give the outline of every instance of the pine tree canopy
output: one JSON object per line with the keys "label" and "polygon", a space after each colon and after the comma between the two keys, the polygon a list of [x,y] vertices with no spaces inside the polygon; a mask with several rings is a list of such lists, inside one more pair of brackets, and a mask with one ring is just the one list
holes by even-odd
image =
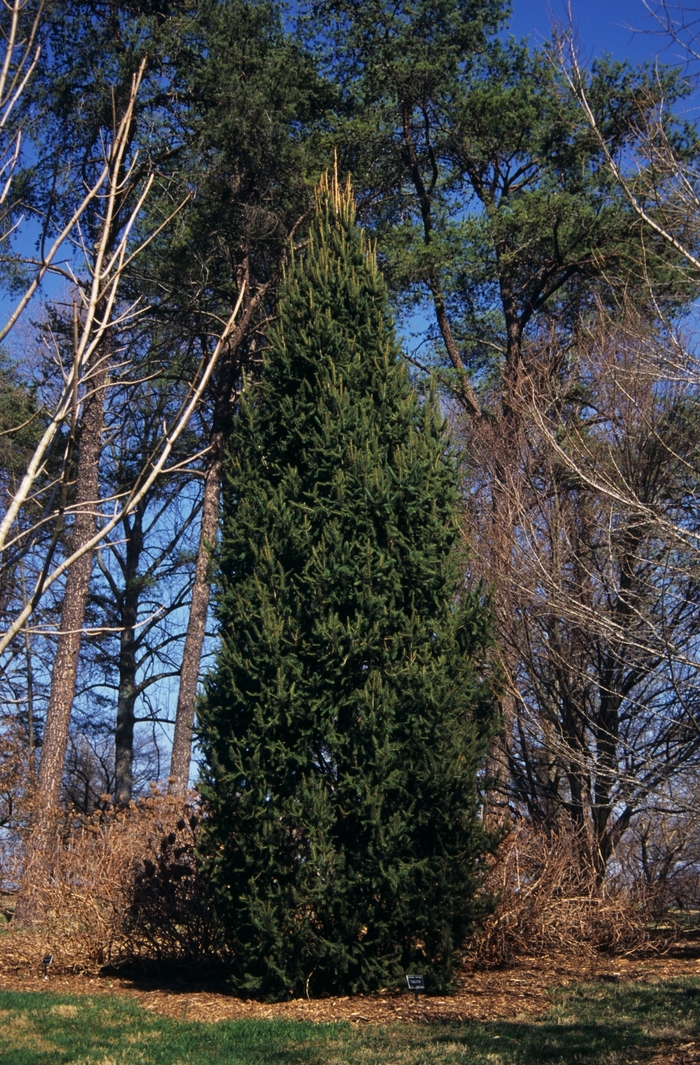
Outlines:
{"label": "pine tree canopy", "polygon": [[478,896],[489,839],[478,816],[478,772],[495,714],[486,665],[491,623],[480,594],[465,591],[459,556],[458,473],[436,400],[419,399],[401,362],[375,252],[355,223],[352,189],[322,180],[306,252],[288,268],[260,382],[243,398],[230,446],[217,570],[217,616],[222,645],[199,710],[204,761],[202,790],[210,809],[203,844],[238,991],[274,998],[326,991],[358,991],[403,983],[406,972],[422,972],[430,989],[448,989],[460,946],[485,905]]}

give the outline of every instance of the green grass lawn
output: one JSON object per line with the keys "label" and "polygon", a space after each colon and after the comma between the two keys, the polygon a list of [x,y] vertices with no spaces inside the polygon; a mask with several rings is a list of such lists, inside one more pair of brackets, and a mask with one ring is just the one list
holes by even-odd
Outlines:
{"label": "green grass lawn", "polygon": [[178,1021],[153,1015],[125,996],[65,996],[49,993],[0,993],[0,1061],[5,1065],[187,1065],[409,1065],[468,1063],[472,1065],[552,1065],[556,1063],[606,1065],[648,1061],[654,1054],[700,1039],[700,980],[677,980],[657,984],[585,985],[555,994],[551,1011],[543,1018],[478,1024],[369,1026],[358,1029],[345,1024],[320,1025],[285,1021],[245,1021],[210,1023]]}

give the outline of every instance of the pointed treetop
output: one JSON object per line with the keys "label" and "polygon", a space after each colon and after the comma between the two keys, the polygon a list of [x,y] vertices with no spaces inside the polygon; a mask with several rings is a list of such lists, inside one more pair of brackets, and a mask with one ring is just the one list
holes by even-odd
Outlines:
{"label": "pointed treetop", "polygon": [[348,175],[345,185],[341,186],[338,170],[338,159],[337,150],[334,150],[334,162],[332,180],[327,170],[320,178],[316,191],[316,201],[319,214],[323,212],[324,207],[332,206],[334,214],[347,224],[355,221],[355,203],[351,177]]}
{"label": "pointed treetop", "polygon": [[[309,244],[312,248],[319,240],[319,247],[323,248],[330,241],[333,245],[339,235],[342,244],[349,238],[353,242],[359,232],[359,247],[360,253],[375,279],[379,277],[378,270],[376,241],[367,238],[365,231],[361,226],[356,226],[356,208],[352,179],[349,174],[343,184],[339,176],[337,151],[334,151],[334,162],[332,174],[327,171],[321,175],[315,191],[316,213],[315,223],[311,228],[309,236]],[[355,237],[350,236],[356,230]]]}

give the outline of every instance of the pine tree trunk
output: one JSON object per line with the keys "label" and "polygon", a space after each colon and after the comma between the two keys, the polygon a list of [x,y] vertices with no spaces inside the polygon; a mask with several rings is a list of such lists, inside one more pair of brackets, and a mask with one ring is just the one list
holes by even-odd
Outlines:
{"label": "pine tree trunk", "polygon": [[[254,297],[245,300],[236,328],[231,336],[216,395],[210,440],[210,459],[205,478],[200,535],[191,604],[183,654],[169,777],[169,794],[180,797],[184,795],[188,787],[197,688],[210,599],[209,561],[211,548],[216,540],[224,454],[230,426],[232,400],[238,362],[236,355],[254,314],[267,292],[268,285],[260,287]],[[239,279],[249,285],[248,262],[246,258],[241,266]]]}
{"label": "pine tree trunk", "polygon": [[138,578],[138,567],[143,548],[142,520],[144,511],[139,507],[133,517],[132,523],[126,522],[125,590],[121,603],[121,629],[118,673],[119,677],[115,734],[115,778],[114,799],[116,805],[125,806],[131,802],[133,787],[133,747],[135,719],[137,656],[136,626],[141,588]]}
{"label": "pine tree trunk", "polygon": [[[64,594],[57,651],[53,666],[51,688],[37,781],[40,801],[45,808],[54,808],[59,802],[71,712],[75,693],[83,624],[87,604],[94,551],[84,553],[69,569]],[[99,467],[104,419],[104,403],[107,381],[107,368],[102,366],[91,381],[92,391],[85,403],[80,435],[76,479],[76,508],[71,537],[71,550],[76,551],[93,536],[97,528],[96,503],[99,497]]]}
{"label": "pine tree trunk", "polygon": [[186,792],[190,770],[195,701],[210,598],[209,565],[210,547],[215,542],[217,530],[222,469],[222,439],[206,474],[202,508],[201,527],[191,604],[183,655],[170,769],[169,788],[171,795],[182,796]]}
{"label": "pine tree trunk", "polygon": [[[82,631],[87,603],[94,552],[89,550],[69,568],[64,593],[57,650],[52,670],[52,681],[36,785],[36,819],[26,850],[22,881],[13,920],[18,925],[30,924],[36,916],[31,887],[36,871],[51,863],[56,815],[59,805],[71,714],[77,677]],[[76,476],[76,505],[70,548],[76,550],[93,536],[97,526],[96,503],[99,497],[99,468],[104,420],[104,403],[107,384],[107,369],[104,360],[91,382],[91,393],[85,401],[79,443]]]}
{"label": "pine tree trunk", "polygon": [[119,684],[115,733],[115,777],[114,800],[116,805],[126,806],[131,802],[133,787],[133,750],[136,692],[135,675],[136,671],[135,636],[134,624],[128,624],[125,616],[125,626],[122,631],[119,664]]}

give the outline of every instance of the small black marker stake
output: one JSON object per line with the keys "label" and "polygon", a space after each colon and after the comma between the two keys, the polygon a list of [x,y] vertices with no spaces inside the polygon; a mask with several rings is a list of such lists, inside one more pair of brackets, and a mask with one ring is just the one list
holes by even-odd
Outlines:
{"label": "small black marker stake", "polygon": [[44,971],[44,979],[48,979],[48,970],[54,959],[52,954],[48,953],[43,957],[42,964]]}
{"label": "small black marker stake", "polygon": [[418,992],[425,992],[425,987],[423,975],[407,975],[406,977],[408,989],[414,993],[414,997],[416,1002],[418,1001]]}

